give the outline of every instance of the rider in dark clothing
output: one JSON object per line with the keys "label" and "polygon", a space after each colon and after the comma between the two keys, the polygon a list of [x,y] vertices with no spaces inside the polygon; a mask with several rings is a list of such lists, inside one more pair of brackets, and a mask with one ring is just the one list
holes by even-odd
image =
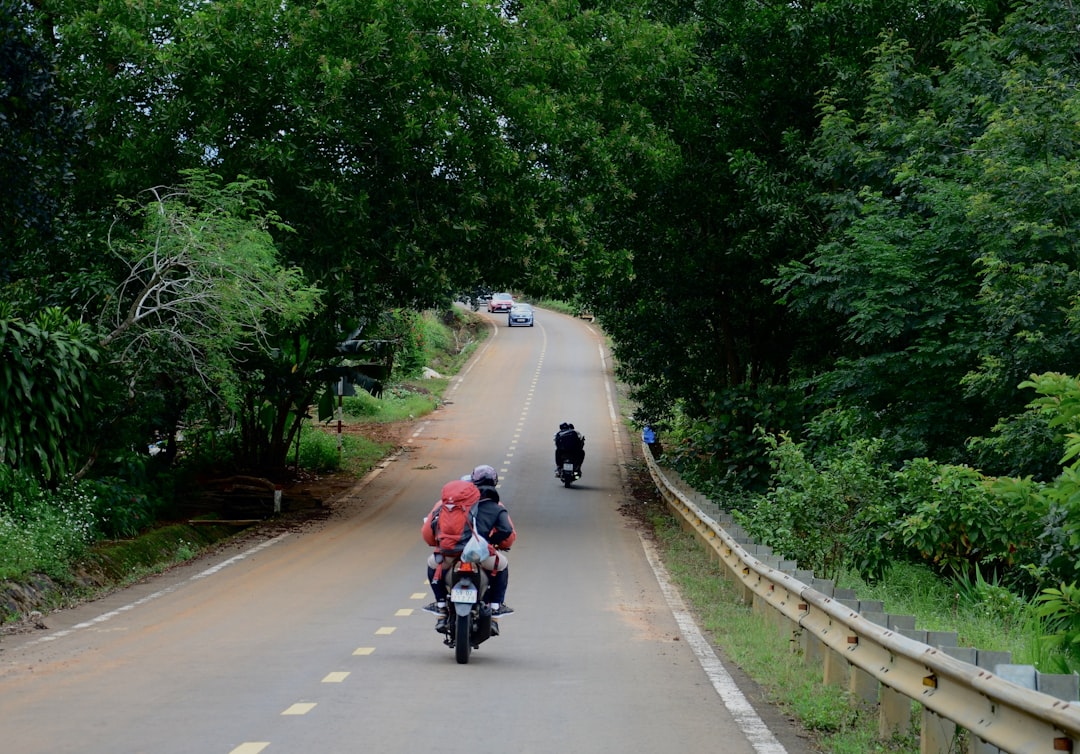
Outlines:
{"label": "rider in dark clothing", "polygon": [[493,616],[505,615],[514,612],[512,608],[504,602],[508,584],[508,561],[502,553],[508,551],[517,535],[507,509],[501,504],[499,493],[495,486],[498,481],[497,473],[489,466],[479,466],[471,475],[474,483],[480,491],[480,499],[476,505],[478,531],[490,533],[485,538],[498,552],[500,567],[492,576],[487,594],[487,600],[491,606]]}
{"label": "rider in dark clothing", "polygon": [[559,427],[559,431],[554,435],[556,474],[557,477],[564,461],[568,461],[574,464],[575,475],[580,476],[581,468],[585,454],[584,449],[585,437],[576,431],[572,423],[562,422]]}

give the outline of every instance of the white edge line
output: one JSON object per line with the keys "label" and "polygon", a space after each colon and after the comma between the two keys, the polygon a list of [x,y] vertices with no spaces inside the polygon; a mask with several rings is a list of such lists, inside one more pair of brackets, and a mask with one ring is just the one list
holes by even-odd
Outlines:
{"label": "white edge line", "polygon": [[39,643],[52,641],[72,634],[79,630],[91,627],[105,622],[123,613],[173,592],[184,586],[211,575],[281,541],[291,534],[286,532],[256,545],[243,552],[198,573],[179,583],[142,597],[133,602],[66,629],[61,630],[28,642],[24,646],[29,646]]}
{"label": "white edge line", "polygon": [[672,585],[665,567],[660,560],[652,543],[641,536],[641,542],[647,558],[655,574],[663,594],[684,638],[693,651],[715,690],[750,744],[758,754],[787,754],[786,750],[761,719],[723,666],[710,645],[701,633],[676,588]]}
{"label": "white edge line", "polygon": [[[643,549],[661,590],[683,637],[692,650],[724,705],[728,709],[740,730],[757,754],[787,754],[786,750],[753,708],[724,667],[708,642],[701,633],[680,594],[671,581],[667,571],[659,557],[654,546],[639,533]],[[605,380],[605,387],[616,447],[619,469],[625,486],[628,481],[624,450],[622,446],[611,380]],[[599,348],[601,363],[606,373],[607,367],[606,357],[602,344]]]}

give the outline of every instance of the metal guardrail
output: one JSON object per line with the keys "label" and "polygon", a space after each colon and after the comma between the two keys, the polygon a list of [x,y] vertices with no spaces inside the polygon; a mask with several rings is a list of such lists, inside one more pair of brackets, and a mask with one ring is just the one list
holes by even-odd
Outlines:
{"label": "metal guardrail", "polygon": [[756,545],[738,541],[728,530],[739,528],[720,524],[672,482],[646,449],[644,454],[650,473],[665,502],[724,568],[721,573],[740,588],[742,598],[801,649],[805,663],[819,668],[826,683],[846,686],[854,698],[877,704],[881,738],[911,729],[913,701],[921,705],[919,736],[921,754],[946,754],[957,751],[958,732],[966,729],[966,753],[981,754],[1002,751],[1012,754],[1049,754],[1053,752],[1080,752],[1080,704],[1026,687],[1005,678],[1033,668],[1008,664],[1008,654],[999,653],[993,670],[953,657],[948,648],[916,641],[913,620],[909,626],[889,626],[890,620],[871,620],[872,612],[852,608],[852,601],[814,587],[823,586],[832,593],[831,583],[814,579],[812,572],[798,570],[795,563],[769,555],[759,559]]}

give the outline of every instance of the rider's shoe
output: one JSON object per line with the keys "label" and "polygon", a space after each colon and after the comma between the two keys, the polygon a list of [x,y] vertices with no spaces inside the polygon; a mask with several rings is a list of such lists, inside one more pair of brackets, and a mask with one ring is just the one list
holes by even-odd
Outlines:
{"label": "rider's shoe", "polygon": [[498,617],[507,615],[515,612],[513,608],[504,603],[503,603],[496,609],[492,609],[491,613],[493,617]]}
{"label": "rider's shoe", "polygon": [[423,611],[430,613],[434,615],[446,615],[446,608],[444,607],[440,608],[436,602],[432,602],[422,608]]}

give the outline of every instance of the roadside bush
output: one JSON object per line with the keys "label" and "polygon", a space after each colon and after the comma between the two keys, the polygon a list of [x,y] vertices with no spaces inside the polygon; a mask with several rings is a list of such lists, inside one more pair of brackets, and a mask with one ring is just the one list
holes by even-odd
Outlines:
{"label": "roadside bush", "polygon": [[737,517],[755,539],[798,561],[801,567],[812,569],[821,576],[834,579],[860,555],[854,544],[875,540],[877,530],[864,531],[872,522],[865,514],[886,499],[890,487],[889,474],[878,462],[879,444],[862,440],[854,441],[846,450],[823,462],[819,468],[804,454],[804,446],[785,437],[765,436],[773,471],[771,490],[757,499],[752,509],[738,512]]}
{"label": "roadside bush", "polygon": [[54,490],[42,490],[29,475],[17,473],[6,468],[0,477],[0,579],[22,578],[36,571],[57,579],[65,578],[70,564],[83,554],[96,537],[94,509],[95,501],[90,491],[82,484],[63,485]]}
{"label": "roadside bush", "polygon": [[427,414],[437,405],[437,399],[432,393],[405,385],[394,385],[385,389],[379,398],[363,393],[345,398],[342,405],[343,411],[346,417],[357,419],[367,419],[383,421],[398,421]]}
{"label": "roadside bush", "polygon": [[365,391],[357,391],[357,395],[344,397],[342,400],[342,411],[346,416],[354,418],[370,418],[378,415],[380,411],[380,399]]}
{"label": "roadside bush", "polygon": [[992,480],[970,467],[941,464],[925,459],[914,459],[897,474],[897,486],[903,507],[911,511],[896,523],[894,541],[903,548],[912,551],[943,575],[973,580],[977,574],[1001,574],[1016,563],[1016,555],[1024,545],[1034,539],[1038,521],[1029,508],[1009,505],[1003,498],[993,493]]}
{"label": "roadside bush", "polygon": [[1056,588],[1045,589],[1037,599],[1039,616],[1046,620],[1051,633],[1048,639],[1052,646],[1060,652],[1061,657],[1056,670],[1060,672],[1075,672],[1080,666],[1080,587],[1075,582],[1069,585],[1063,584]]}
{"label": "roadside bush", "polygon": [[322,473],[339,470],[341,464],[341,453],[338,448],[338,441],[337,436],[306,423],[302,426],[299,447],[299,464],[302,468]]}
{"label": "roadside bush", "polygon": [[133,537],[156,522],[160,506],[155,500],[143,490],[135,488],[127,481],[118,477],[107,477],[87,481],[83,484],[92,497],[98,536],[107,539],[119,539]]}

